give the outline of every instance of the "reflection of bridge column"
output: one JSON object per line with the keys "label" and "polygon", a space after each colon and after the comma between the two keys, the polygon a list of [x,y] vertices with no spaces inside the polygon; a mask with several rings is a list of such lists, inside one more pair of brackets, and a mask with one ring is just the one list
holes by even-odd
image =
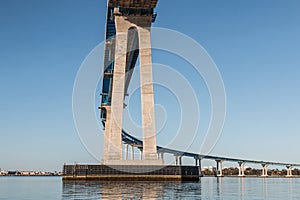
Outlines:
{"label": "reflection of bridge column", "polygon": [[217,181],[217,186],[216,190],[218,190],[216,192],[218,197],[221,196],[222,192],[222,178],[218,178]]}
{"label": "reflection of bridge column", "polygon": [[222,177],[223,176],[222,167],[222,160],[216,160],[217,168],[217,175],[216,173],[217,177]]}
{"label": "reflection of bridge column", "polygon": [[152,58],[150,38],[150,29],[152,18],[153,17],[149,17],[144,21],[148,21],[147,27],[139,27],[138,31],[139,31],[140,58],[140,74],[141,96],[141,106],[142,118],[143,138],[143,142],[144,160],[157,160],[156,137],[155,119],[154,106],[154,94],[153,90],[152,69]]}
{"label": "reflection of bridge column", "polygon": [[267,177],[268,176],[267,169],[268,171],[267,166],[268,168],[268,164],[264,164],[266,163],[262,164],[262,175],[260,176]]}
{"label": "reflection of bridge column", "polygon": [[292,173],[292,166],[286,166],[287,168],[287,173],[286,177],[292,177],[293,176]]}
{"label": "reflection of bridge column", "polygon": [[238,162],[239,168],[239,175],[237,176],[244,177],[245,176],[244,169],[245,162]]}
{"label": "reflection of bridge column", "polygon": [[241,178],[242,179],[238,179],[239,194],[241,194],[242,200],[245,195],[245,184],[244,183],[245,179]]}

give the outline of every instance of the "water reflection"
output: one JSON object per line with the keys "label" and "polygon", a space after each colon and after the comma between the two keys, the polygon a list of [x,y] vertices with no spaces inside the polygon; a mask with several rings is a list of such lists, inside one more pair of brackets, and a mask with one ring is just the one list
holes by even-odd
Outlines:
{"label": "water reflection", "polygon": [[264,178],[250,177],[246,178],[228,177],[219,178],[211,177],[204,177],[198,182],[186,183],[188,182],[90,182],[63,182],[62,195],[62,200],[75,199],[81,200],[92,199],[172,199],[214,199],[218,200],[227,199],[233,200],[254,199],[300,199],[300,192],[299,188],[300,184],[300,179],[274,178]]}
{"label": "water reflection", "polygon": [[154,199],[162,197],[163,191],[164,183],[142,182],[63,182],[63,199],[97,199],[101,198],[102,199]]}
{"label": "water reflection", "polygon": [[221,196],[222,192],[222,177],[216,177],[217,181],[216,192],[217,192],[217,196]]}
{"label": "water reflection", "polygon": [[243,199],[244,199],[245,193],[245,185],[244,187],[245,178],[243,177],[239,177],[241,178],[238,178],[239,193],[240,198]]}
{"label": "water reflection", "polygon": [[263,187],[263,193],[264,199],[268,199],[268,180],[270,179],[266,178],[262,178],[263,185],[262,183]]}
{"label": "water reflection", "polygon": [[83,182],[79,182],[67,181],[63,183],[63,188],[62,199],[79,199],[83,200],[88,199],[142,199],[146,200],[151,199],[167,199],[171,197],[176,199],[180,199],[184,197],[200,197],[197,199],[201,199],[201,182],[194,183],[168,182]]}

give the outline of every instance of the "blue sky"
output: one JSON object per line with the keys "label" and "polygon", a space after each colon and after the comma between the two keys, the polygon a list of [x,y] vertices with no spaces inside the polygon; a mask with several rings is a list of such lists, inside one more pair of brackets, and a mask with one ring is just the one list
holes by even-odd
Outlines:
{"label": "blue sky", "polygon": [[[180,1],[160,1],[156,10],[158,17],[153,26],[173,29],[189,36],[201,44],[214,60],[220,71],[225,85],[227,97],[227,114],[223,134],[211,154],[218,155],[256,159],[299,163],[300,117],[300,68],[300,36],[300,2],[296,0],[247,0],[243,1],[235,0],[222,1],[212,0],[194,0],[185,5]],[[73,120],[72,109],[72,98],[73,84],[78,70],[84,59],[93,48],[104,39],[106,2],[102,0],[42,0],[0,0],[0,89],[1,93],[0,104],[0,149],[1,153],[0,168],[7,169],[60,170],[63,163],[76,161],[82,163],[95,162],[80,143]],[[175,68],[179,65],[171,56],[154,52],[153,57],[154,62],[164,63]],[[162,145],[165,141],[157,142]]]}

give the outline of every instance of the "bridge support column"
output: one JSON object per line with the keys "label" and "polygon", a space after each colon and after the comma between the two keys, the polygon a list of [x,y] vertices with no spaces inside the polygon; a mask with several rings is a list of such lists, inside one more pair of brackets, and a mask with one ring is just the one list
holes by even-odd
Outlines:
{"label": "bridge support column", "polygon": [[126,62],[127,45],[128,29],[124,24],[124,20],[119,16],[115,16],[116,31],[115,48],[114,70],[113,73],[112,95],[111,108],[110,131],[109,143],[110,141],[109,149],[107,153],[108,155],[106,158],[108,159],[107,163],[109,164],[110,160],[117,161],[122,160],[122,139],[121,135],[122,129],[122,124],[124,101],[125,74]]}
{"label": "bridge support column", "polygon": [[201,161],[203,159],[195,157],[195,166],[198,166],[199,174],[199,176],[203,177],[201,176],[203,176],[202,172],[202,168]]}
{"label": "bridge support column", "polygon": [[140,149],[140,160],[143,160],[143,151],[144,150]]}
{"label": "bridge support column", "polygon": [[201,176],[203,176],[202,171],[202,160],[200,157],[198,160],[198,164],[199,176],[203,177]]}
{"label": "bridge support column", "polygon": [[111,142],[110,139],[111,123],[110,125],[111,121],[110,117],[111,113],[111,107],[109,106],[104,106],[104,107],[106,111],[105,129],[104,132],[104,148],[102,162],[105,162],[109,157],[108,153],[109,151],[109,147]]}
{"label": "bridge support column", "polygon": [[161,152],[156,153],[158,154],[158,159],[160,160],[164,160],[164,154],[165,153]]}
{"label": "bridge support column", "polygon": [[179,166],[182,166],[182,156],[179,156]]}
{"label": "bridge support column", "polygon": [[153,90],[152,69],[152,59],[150,34],[151,18],[149,18],[149,23],[147,27],[138,27],[139,34],[140,56],[140,75],[141,97],[141,103],[142,121],[143,137],[143,141],[144,147],[143,145],[144,156],[145,160],[157,160],[156,137],[155,119],[154,106],[154,94]]}
{"label": "bridge support column", "polygon": [[129,148],[128,144],[125,144],[125,160],[128,160],[128,146]]}
{"label": "bridge support column", "polygon": [[268,164],[262,164],[262,175],[260,176],[265,177],[269,176],[268,175],[267,171],[268,169],[267,170]]}
{"label": "bridge support column", "polygon": [[292,166],[286,166],[287,168],[287,173],[286,177],[292,177],[293,176],[292,173]]}
{"label": "bridge support column", "polygon": [[237,176],[244,177],[245,175],[244,171],[245,169],[244,168],[245,162],[238,162],[239,168],[239,175]]}
{"label": "bridge support column", "polygon": [[135,146],[131,145],[131,160],[134,160],[134,147]]}
{"label": "bridge support column", "polygon": [[110,122],[107,127],[108,131],[109,147],[106,151],[106,145],[104,145],[105,151],[104,160],[103,164],[121,164],[125,162],[120,162],[122,159],[122,126],[124,102],[124,95],[128,82],[128,80],[131,76],[132,71],[127,71],[129,66],[127,60],[128,53],[135,50],[136,46],[130,46],[130,42],[132,42],[136,36],[132,35],[132,29],[137,35],[140,61],[140,75],[141,97],[142,130],[143,134],[143,155],[144,161],[139,164],[159,165],[163,164],[158,158],[156,146],[156,131],[155,124],[154,101],[154,97],[152,73],[152,58],[150,32],[150,28],[152,23],[152,15],[127,15],[126,13],[122,13],[116,8],[114,12],[114,16],[116,32],[114,54],[114,65],[112,85]]}
{"label": "bridge support column", "polygon": [[177,166],[179,163],[179,156],[176,156],[175,154],[175,165]]}
{"label": "bridge support column", "polygon": [[161,157],[160,155],[161,160],[164,160],[164,154],[165,153],[161,152]]}
{"label": "bridge support column", "polygon": [[216,160],[217,167],[216,170],[217,170],[216,175],[218,177],[223,177],[222,166],[222,162],[224,161],[220,160]]}

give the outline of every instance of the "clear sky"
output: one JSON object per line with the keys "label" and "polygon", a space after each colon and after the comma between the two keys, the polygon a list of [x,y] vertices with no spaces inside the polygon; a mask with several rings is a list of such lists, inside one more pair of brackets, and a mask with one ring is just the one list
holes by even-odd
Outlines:
{"label": "clear sky", "polygon": [[[300,2],[296,0],[229,0],[225,1],[209,0],[192,0],[185,4],[181,1],[166,1],[161,0],[156,10],[158,17],[153,26],[168,28],[181,32],[191,37],[203,46],[214,60],[223,78],[227,96],[227,114],[223,133],[211,154],[217,155],[254,159],[300,163],[300,102],[300,36]],[[0,120],[0,169],[39,170],[60,170],[64,162],[74,162],[87,163],[96,161],[84,148],[76,132],[72,112],[72,94],[74,81],[80,65],[91,50],[104,39],[104,35],[106,4],[105,0],[0,0]],[[153,57],[154,62],[163,63],[175,68],[183,64],[162,53],[154,52]],[[157,144],[163,144],[167,141],[160,140]]]}

